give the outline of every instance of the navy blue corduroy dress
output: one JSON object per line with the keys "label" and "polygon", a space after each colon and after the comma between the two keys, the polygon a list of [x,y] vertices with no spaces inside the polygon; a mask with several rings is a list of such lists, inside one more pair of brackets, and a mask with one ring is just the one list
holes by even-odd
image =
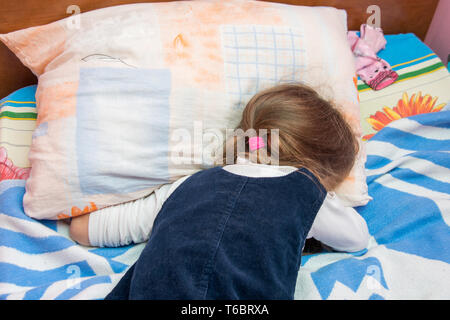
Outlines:
{"label": "navy blue corduroy dress", "polygon": [[308,170],[302,169],[280,177],[255,178],[232,174],[219,166],[192,175],[177,188],[165,202],[154,223],[152,233],[147,244],[136,263],[130,269],[105,299],[293,299],[303,246],[314,219],[326,195],[325,189]]}

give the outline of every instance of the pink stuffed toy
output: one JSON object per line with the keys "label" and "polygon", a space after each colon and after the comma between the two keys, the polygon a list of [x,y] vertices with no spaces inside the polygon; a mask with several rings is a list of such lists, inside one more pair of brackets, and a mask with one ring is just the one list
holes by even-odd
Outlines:
{"label": "pink stuffed toy", "polygon": [[360,30],[360,38],[355,31],[348,32],[348,40],[352,51],[356,58],[355,60],[357,73],[360,78],[374,90],[379,90],[384,88],[395,82],[398,78],[398,74],[392,70],[388,62],[375,55],[378,51],[385,48],[386,42],[381,28],[374,28],[363,23]]}

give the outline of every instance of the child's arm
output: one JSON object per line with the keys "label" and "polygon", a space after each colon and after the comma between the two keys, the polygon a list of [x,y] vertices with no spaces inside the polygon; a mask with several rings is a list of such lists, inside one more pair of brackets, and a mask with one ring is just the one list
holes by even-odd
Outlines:
{"label": "child's arm", "polygon": [[308,238],[312,237],[326,245],[338,251],[355,252],[365,249],[367,247],[369,236],[368,228],[366,222],[356,210],[351,207],[345,207],[335,194],[329,192],[318,213],[311,229],[308,235]]}
{"label": "child's arm", "polygon": [[187,177],[183,177],[172,184],[167,184],[162,186],[146,197],[129,202],[101,209],[91,213],[79,217],[73,218],[70,227],[70,237],[82,245],[105,247],[114,247],[127,245],[133,242],[138,243],[148,240],[154,221],[164,202],[170,195]]}

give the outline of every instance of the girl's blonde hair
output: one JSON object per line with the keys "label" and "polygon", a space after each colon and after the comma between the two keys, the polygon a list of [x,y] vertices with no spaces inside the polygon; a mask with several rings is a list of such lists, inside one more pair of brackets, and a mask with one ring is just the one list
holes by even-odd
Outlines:
{"label": "girl's blonde hair", "polygon": [[[300,168],[304,167],[313,173],[328,191],[335,189],[349,174],[354,164],[359,148],[358,141],[350,126],[339,111],[331,103],[320,97],[316,91],[304,84],[282,84],[262,91],[253,96],[244,109],[241,120],[237,128],[246,131],[253,128],[257,135],[266,134],[267,148],[267,156],[271,158],[271,129],[278,129],[279,138],[278,143],[278,164]],[[224,149],[224,164],[226,157],[226,150],[231,144],[234,151],[240,137],[233,136],[226,143]],[[246,148],[245,156],[249,156],[248,147],[248,137],[244,137]],[[260,164],[267,162],[258,155],[257,160]],[[233,155],[235,161],[237,155]]]}

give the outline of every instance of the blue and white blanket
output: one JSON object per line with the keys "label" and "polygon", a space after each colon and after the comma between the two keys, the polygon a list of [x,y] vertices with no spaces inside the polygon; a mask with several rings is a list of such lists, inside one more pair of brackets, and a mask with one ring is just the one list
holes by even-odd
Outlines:
{"label": "blue and white blanket", "polygon": [[367,144],[367,180],[370,194],[374,199],[365,206],[356,208],[368,223],[371,240],[368,249],[356,254],[336,253],[327,253],[310,256],[303,260],[298,279],[296,294],[296,299],[450,299],[450,110],[418,115],[394,121],[375,135]]}
{"label": "blue and white blanket", "polygon": [[114,248],[91,248],[78,245],[72,241],[68,235],[68,225],[61,221],[38,221],[26,216],[23,210],[22,199],[25,191],[24,180],[6,180],[0,182],[0,299],[103,299],[118,281],[128,267],[136,261],[145,244]]}
{"label": "blue and white blanket", "polygon": [[[367,144],[367,167],[369,194],[374,198],[367,206],[356,208],[368,223],[371,239],[368,249],[358,253],[323,253],[303,257],[295,295],[295,299],[450,299],[450,110],[435,113],[423,114],[395,121],[375,135]],[[68,236],[68,227],[61,221],[37,221],[25,216],[22,205],[24,190],[24,180],[5,180],[0,183],[0,299],[102,299],[114,286],[130,265],[134,263],[145,244],[116,248],[90,248],[77,245]]]}

